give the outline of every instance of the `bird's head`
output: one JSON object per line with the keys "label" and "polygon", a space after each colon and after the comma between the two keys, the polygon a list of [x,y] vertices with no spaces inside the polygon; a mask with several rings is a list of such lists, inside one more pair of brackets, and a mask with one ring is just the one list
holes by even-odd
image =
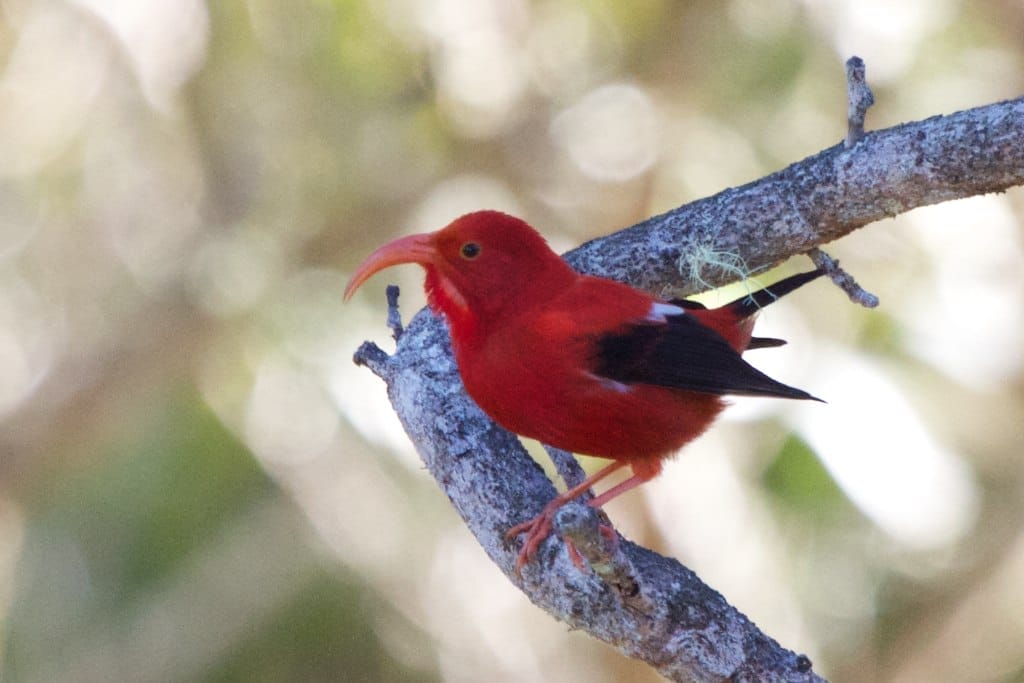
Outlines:
{"label": "bird's head", "polygon": [[378,248],[360,265],[347,284],[344,295],[346,301],[370,277],[381,270],[398,264],[415,263],[424,267],[427,273],[425,286],[431,307],[443,313],[454,323],[466,317],[475,318],[488,313],[499,313],[511,303],[533,300],[538,291],[551,288],[574,277],[573,270],[549,248],[542,236],[523,220],[497,211],[478,211],[460,217],[439,231],[400,238]]}

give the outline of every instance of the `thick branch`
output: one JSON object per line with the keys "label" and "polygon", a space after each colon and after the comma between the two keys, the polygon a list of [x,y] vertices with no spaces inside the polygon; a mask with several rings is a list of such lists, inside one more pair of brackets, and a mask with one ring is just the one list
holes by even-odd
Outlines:
{"label": "thick branch", "polygon": [[[495,426],[464,393],[450,352],[446,327],[428,311],[420,311],[399,339],[396,355],[385,359],[378,349],[365,348],[360,359],[386,380],[391,402],[422,457],[488,555],[538,606],[560,619],[615,646],[625,654],[645,660],[671,680],[819,680],[806,659],[780,647],[681,564],[623,540],[617,574],[628,578],[618,585],[573,567],[560,540],[549,539],[518,580],[513,569],[518,548],[503,537],[508,527],[535,516],[556,491],[514,436]],[[842,236],[868,223],[924,205],[996,191],[1024,183],[1024,98],[871,133],[848,149],[838,145],[758,181],[679,208],[571,251],[566,258],[579,270],[624,281],[654,291],[694,292],[700,284],[721,285],[736,275],[727,263],[742,263],[755,272]],[[575,519],[572,528],[587,527]]]}
{"label": "thick branch", "polygon": [[568,260],[581,271],[624,281],[655,292],[670,285],[680,294],[693,293],[700,285],[696,278],[680,279],[680,274],[696,273],[708,285],[719,286],[735,279],[735,269],[714,265],[719,260],[744,263],[752,273],[769,268],[792,256],[832,241],[870,223],[920,207],[954,199],[1000,191],[1024,183],[1024,98],[871,132],[849,150],[841,143],[759,180],[686,205],[609,236],[590,241],[567,255]]}

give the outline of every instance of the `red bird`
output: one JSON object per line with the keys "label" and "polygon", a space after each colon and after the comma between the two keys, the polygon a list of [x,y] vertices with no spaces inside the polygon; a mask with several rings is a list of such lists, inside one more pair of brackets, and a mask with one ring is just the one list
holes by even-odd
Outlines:
{"label": "red bird", "polygon": [[[345,300],[374,273],[396,264],[417,263],[426,269],[425,289],[430,307],[448,321],[455,358],[467,392],[492,419],[510,431],[571,452],[613,460],[579,485],[554,498],[536,518],[510,529],[508,537],[527,532],[516,566],[520,570],[550,533],[556,510],[617,470],[630,465],[633,475],[588,502],[594,508],[658,475],[664,459],[705,431],[726,405],[722,397],[729,394],[817,400],[808,393],[773,380],[744,361],[740,354],[747,349],[784,344],[781,340],[752,338],[753,321],[759,309],[822,274],[819,270],[796,275],[714,310],[686,300],[665,301],[623,283],[577,273],[549,247],[541,235],[523,220],[495,211],[479,211],[460,217],[438,232],[403,237],[379,248],[361,264],[345,288]],[[578,554],[571,552],[574,562],[581,564]]]}

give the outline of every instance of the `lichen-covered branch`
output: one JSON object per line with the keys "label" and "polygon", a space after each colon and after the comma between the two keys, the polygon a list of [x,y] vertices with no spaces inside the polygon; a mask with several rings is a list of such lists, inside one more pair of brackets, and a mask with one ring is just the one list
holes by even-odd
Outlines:
{"label": "lichen-covered branch", "polygon": [[[552,615],[611,644],[624,653],[648,662],[670,680],[819,681],[808,660],[779,646],[681,564],[625,541],[608,558],[612,581],[575,569],[559,539],[549,539],[518,579],[514,570],[518,545],[505,539],[506,529],[533,516],[555,495],[555,488],[514,437],[491,422],[464,393],[451,353],[445,325],[428,311],[419,312],[399,338],[395,355],[389,357],[372,345],[362,347],[356,358],[385,379],[393,406],[428,467],[489,556],[532,601]],[[847,149],[842,143],[760,180],[681,207],[610,236],[595,240],[569,253],[566,258],[580,271],[621,280],[656,292],[691,293],[704,283],[717,286],[735,278],[737,270],[708,255],[726,254],[755,272],[834,240],[876,220],[921,206],[1024,185],[1024,98],[869,133]],[[587,520],[563,520],[570,533],[586,533]],[[597,514],[581,504],[571,514]]]}
{"label": "lichen-covered branch", "polygon": [[837,239],[864,225],[919,207],[965,197],[1001,191],[1024,182],[1024,98],[1013,100],[868,133],[850,149],[841,143],[764,178],[691,203],[614,234],[588,242],[566,256],[581,271],[624,281],[655,292],[671,287],[679,294],[693,293],[698,286],[692,277],[681,279],[680,273],[698,273],[706,285],[719,286],[736,278],[735,268],[721,267],[713,255],[724,254],[756,273],[788,258]]}

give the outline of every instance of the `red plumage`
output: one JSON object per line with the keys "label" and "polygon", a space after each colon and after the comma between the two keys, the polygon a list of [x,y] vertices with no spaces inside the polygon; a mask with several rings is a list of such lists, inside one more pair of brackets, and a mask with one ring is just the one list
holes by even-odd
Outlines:
{"label": "red plumage", "polygon": [[688,301],[666,302],[625,284],[575,273],[524,221],[496,211],[480,211],[461,217],[438,232],[399,239],[378,249],[359,267],[345,289],[346,300],[370,275],[398,263],[418,263],[425,268],[428,304],[448,321],[456,361],[467,392],[489,416],[508,430],[572,452],[611,459],[611,463],[581,484],[555,498],[538,517],[510,530],[509,535],[528,532],[516,568],[523,566],[550,531],[555,510],[610,474],[629,464],[634,475],[589,502],[596,507],[660,473],[662,460],[705,431],[725,406],[722,395],[737,394],[803,399],[814,397],[767,377],[740,358],[747,348],[782,344],[777,340],[751,338],[754,318],[760,308],[821,274],[820,270],[796,275],[727,305],[710,310]]}

